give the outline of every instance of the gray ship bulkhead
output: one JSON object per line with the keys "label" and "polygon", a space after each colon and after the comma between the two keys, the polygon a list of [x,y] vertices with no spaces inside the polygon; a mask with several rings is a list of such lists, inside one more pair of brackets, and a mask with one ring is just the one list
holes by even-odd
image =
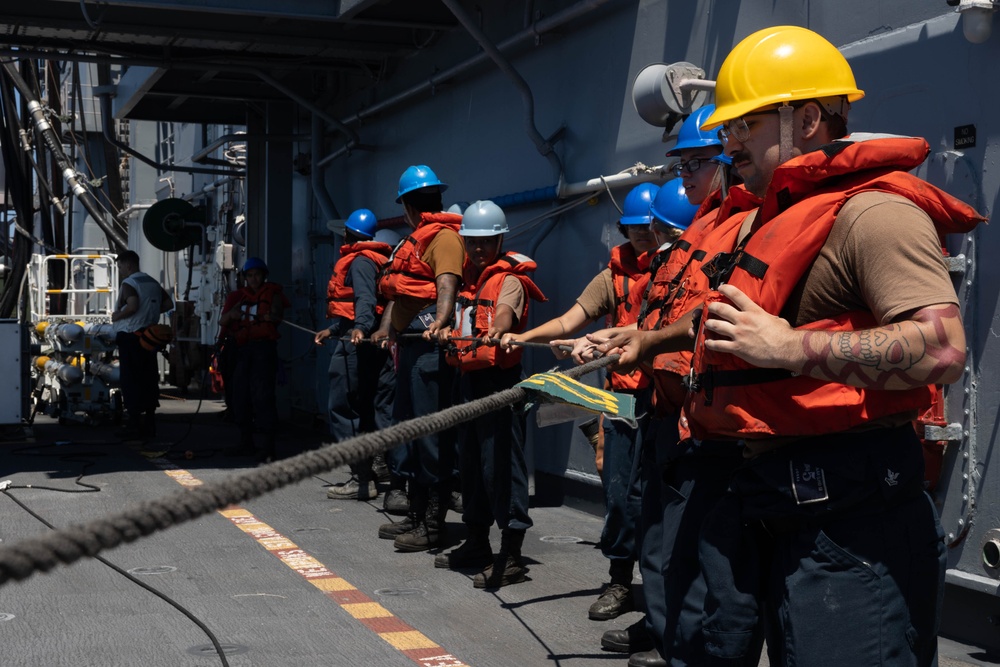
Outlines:
{"label": "gray ship bulkhead", "polygon": [[[862,0],[753,3],[705,0],[484,2],[460,5],[516,72],[503,72],[444,3],[404,0],[328,3],[135,0],[101,3],[44,0],[4,10],[0,42],[38,57],[58,51],[91,67],[133,65],[96,95],[112,95],[115,119],[129,120],[131,148],[154,157],[163,145],[157,127],[172,124],[172,161],[187,166],[216,139],[245,129],[246,242],[236,253],[263,254],[294,301],[289,317],[312,328],[322,326],[324,289],[335,254],[337,222],[358,207],[370,208],[383,221],[402,215],[394,201],[397,178],[409,164],[429,164],[448,185],[444,204],[520,195],[534,202],[505,206],[512,229],[504,244],[538,260],[537,282],[550,300],[532,309],[532,326],[564,311],[621,240],[615,226],[626,187],[604,188],[598,180],[641,165],[667,165],[664,131],[642,122],[632,105],[629,86],[648,63],[693,62],[711,78],[734,43],[756,29],[779,24],[807,25],[843,48],[866,95],[851,111],[851,130],[925,136],[932,154],[915,173],[991,215],[1000,194],[1000,132],[995,121],[1000,95],[993,67],[1000,59],[1000,35],[982,32],[995,21],[992,10],[958,12],[941,0]],[[946,240],[965,320],[969,351],[967,374],[947,392],[945,425],[933,435],[946,445],[942,477],[935,493],[950,550],[944,633],[999,652],[1000,563],[988,555],[1000,549],[1000,483],[991,465],[1000,395],[996,330],[1000,277],[993,226],[982,226],[971,234]],[[529,430],[535,496],[552,501],[593,497],[599,485],[590,448],[571,423]],[[286,329],[280,354],[291,362],[281,400],[285,418],[320,415],[325,404],[327,353],[313,351],[307,336]],[[177,195],[214,205],[219,176],[161,168],[130,161],[131,204]],[[598,178],[592,197],[558,196],[560,186],[585,184]],[[547,352],[528,351],[526,369],[535,372],[554,365]],[[174,260],[146,247],[142,260],[166,264]],[[129,239],[141,246],[143,237],[134,230]]]}

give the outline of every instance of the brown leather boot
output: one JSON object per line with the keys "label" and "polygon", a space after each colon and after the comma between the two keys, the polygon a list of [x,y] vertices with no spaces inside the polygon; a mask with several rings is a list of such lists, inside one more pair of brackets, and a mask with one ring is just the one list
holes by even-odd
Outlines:
{"label": "brown leather boot", "polygon": [[389,539],[393,540],[400,535],[407,532],[412,531],[415,527],[411,517],[409,515],[398,521],[390,522],[380,525],[377,536],[381,539]]}
{"label": "brown leather boot", "polygon": [[[411,512],[411,516],[417,516],[416,524],[413,530],[400,535],[394,540],[394,545],[399,551],[410,552],[425,551],[439,544],[443,532],[445,507],[441,503],[440,494],[435,490],[426,501],[425,510],[421,518],[416,512]],[[411,500],[411,507],[414,505],[413,500]]]}

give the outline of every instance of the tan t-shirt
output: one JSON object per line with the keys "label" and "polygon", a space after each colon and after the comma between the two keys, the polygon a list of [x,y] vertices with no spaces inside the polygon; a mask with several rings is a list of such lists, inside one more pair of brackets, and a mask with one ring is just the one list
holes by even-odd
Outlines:
{"label": "tan t-shirt", "polygon": [[942,255],[940,239],[932,222],[926,213],[910,201],[900,196],[881,192],[869,192],[854,196],[843,206],[819,255],[787,302],[782,314],[794,327],[853,310],[866,310],[873,313],[878,323],[884,325],[911,311],[932,305],[959,302]]}
{"label": "tan t-shirt", "polygon": [[615,311],[615,294],[612,273],[610,268],[605,268],[601,273],[597,274],[585,288],[576,301],[582,308],[589,319],[596,320]]}
{"label": "tan t-shirt", "polygon": [[456,232],[450,229],[444,229],[436,234],[429,243],[422,258],[433,270],[435,277],[445,274],[452,274],[462,277],[463,268],[466,255],[465,244],[461,236]]}
{"label": "tan t-shirt", "polygon": [[496,305],[497,309],[501,305],[507,305],[514,311],[514,325],[519,324],[527,296],[524,287],[519,279],[511,275],[509,275],[504,278]]}
{"label": "tan t-shirt", "polygon": [[[460,235],[451,229],[444,229],[436,234],[429,243],[421,259],[430,266],[436,278],[444,274],[453,274],[461,279],[463,266],[465,259],[465,245]],[[391,325],[397,331],[404,331],[420,311],[437,301],[433,299],[421,299],[398,294],[395,299],[391,315]]]}

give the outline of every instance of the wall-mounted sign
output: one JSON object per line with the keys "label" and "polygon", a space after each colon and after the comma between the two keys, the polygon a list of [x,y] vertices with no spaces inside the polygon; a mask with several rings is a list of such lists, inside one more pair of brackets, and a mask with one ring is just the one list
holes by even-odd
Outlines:
{"label": "wall-mounted sign", "polygon": [[975,147],[976,143],[976,126],[972,124],[968,125],[958,126],[954,128],[954,149],[966,149]]}

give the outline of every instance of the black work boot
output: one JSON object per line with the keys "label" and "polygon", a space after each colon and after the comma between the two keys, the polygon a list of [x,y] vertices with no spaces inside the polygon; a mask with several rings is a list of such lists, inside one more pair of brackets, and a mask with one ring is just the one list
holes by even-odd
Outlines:
{"label": "black work boot", "polygon": [[601,647],[610,651],[631,654],[654,649],[654,644],[646,627],[646,621],[645,617],[625,628],[605,631],[601,638]]}
{"label": "black work boot", "polygon": [[457,548],[447,553],[438,554],[433,562],[436,568],[457,569],[469,567],[483,567],[493,563],[494,557],[489,539],[489,526],[469,525],[469,538]]}
{"label": "black work boot", "polygon": [[648,651],[640,652],[631,655],[627,663],[628,667],[669,667],[667,662],[655,648]]}
{"label": "black work boot", "polygon": [[504,529],[502,533],[500,552],[496,555],[494,562],[474,577],[473,584],[475,588],[486,589],[493,589],[526,581],[529,570],[523,563],[521,552],[525,531]]}
{"label": "black work boot", "polygon": [[[427,499],[422,519],[417,519],[417,523],[413,530],[398,536],[394,542],[394,546],[401,551],[408,552],[426,551],[439,543],[443,532],[445,507],[441,503],[440,494],[436,488]],[[411,516],[420,516],[415,512],[411,512]],[[411,507],[413,507],[413,499],[411,499]]]}
{"label": "black work boot", "polygon": [[634,610],[634,602],[631,583],[634,565],[633,561],[629,559],[612,559],[610,563],[609,570],[611,577],[611,582],[604,590],[598,599],[590,607],[588,611],[589,618],[593,620],[609,620]]}

